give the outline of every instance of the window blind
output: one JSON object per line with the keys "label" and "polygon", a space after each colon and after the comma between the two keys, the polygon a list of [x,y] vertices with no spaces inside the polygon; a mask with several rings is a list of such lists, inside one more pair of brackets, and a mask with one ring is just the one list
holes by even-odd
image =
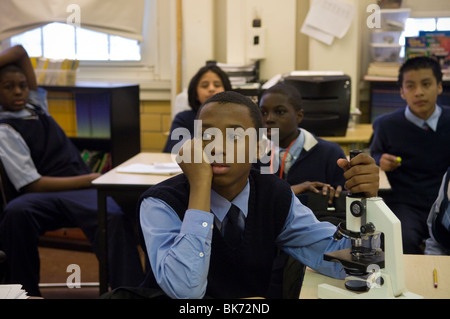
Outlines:
{"label": "window blind", "polygon": [[53,22],[60,22],[73,24],[79,22],[80,27],[142,41],[142,31],[144,12],[146,8],[146,0],[36,0],[1,0],[0,19],[0,41],[10,37],[47,24]]}

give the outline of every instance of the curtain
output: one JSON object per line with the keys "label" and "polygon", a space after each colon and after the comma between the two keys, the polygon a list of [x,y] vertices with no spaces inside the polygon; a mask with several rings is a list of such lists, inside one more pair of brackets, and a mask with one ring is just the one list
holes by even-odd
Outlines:
{"label": "curtain", "polygon": [[143,21],[146,0],[1,0],[0,5],[0,41],[10,37],[47,24],[53,22],[58,22],[76,24],[84,28],[134,39],[141,41]]}

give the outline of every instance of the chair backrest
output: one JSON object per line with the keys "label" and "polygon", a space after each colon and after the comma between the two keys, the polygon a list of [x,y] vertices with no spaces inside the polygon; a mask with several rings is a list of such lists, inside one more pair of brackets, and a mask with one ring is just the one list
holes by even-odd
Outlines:
{"label": "chair backrest", "polygon": [[14,198],[18,196],[19,194],[11,182],[8,176],[1,160],[0,161],[0,186],[1,200],[2,210],[6,205],[6,204]]}

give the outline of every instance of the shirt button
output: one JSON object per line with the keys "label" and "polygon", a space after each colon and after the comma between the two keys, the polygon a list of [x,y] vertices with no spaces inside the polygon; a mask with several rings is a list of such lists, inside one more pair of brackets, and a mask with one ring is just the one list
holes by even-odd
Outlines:
{"label": "shirt button", "polygon": [[204,222],[203,221],[202,226],[206,228],[208,225],[208,223],[207,222]]}
{"label": "shirt button", "polygon": [[199,257],[203,258],[204,257],[204,253],[202,252],[200,252],[199,255]]}

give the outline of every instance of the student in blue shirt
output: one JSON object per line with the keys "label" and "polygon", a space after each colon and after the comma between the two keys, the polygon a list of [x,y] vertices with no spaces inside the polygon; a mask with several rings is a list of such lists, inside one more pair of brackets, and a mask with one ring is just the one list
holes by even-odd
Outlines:
{"label": "student in blue shirt", "polygon": [[[79,152],[64,132],[49,114],[47,104],[45,91],[37,87],[34,71],[27,53],[22,46],[15,46],[0,53],[0,158],[8,176],[19,195],[8,203],[0,215],[0,246],[7,256],[7,283],[20,283],[30,296],[40,296],[39,285],[39,270],[40,266],[38,246],[39,236],[50,230],[66,227],[80,227],[86,235],[93,247],[93,251],[97,253],[97,227],[98,223],[96,190],[91,187],[91,181],[101,175],[92,173],[82,159]],[[118,204],[109,198],[107,203],[108,217],[108,235],[110,275],[108,279],[112,287],[139,284],[143,277],[143,271],[139,255],[131,217],[127,217]]]}
{"label": "student in blue shirt", "polygon": [[[143,287],[154,287],[156,283],[170,298],[193,298],[212,297],[216,298],[265,297],[270,295],[272,266],[278,247],[311,268],[331,276],[344,278],[344,271],[341,265],[323,260],[323,253],[351,246],[347,240],[336,241],[332,238],[337,228],[330,223],[319,222],[308,208],[302,205],[286,182],[272,174],[263,174],[251,168],[256,159],[248,156],[255,153],[261,140],[255,145],[242,131],[262,128],[261,114],[257,105],[248,98],[231,90],[217,94],[205,102],[198,112],[198,119],[202,121],[202,137],[197,137],[185,143],[179,155],[180,163],[183,173],[154,186],[144,193],[140,201],[140,224],[145,243],[144,247],[151,266]],[[379,178],[377,165],[369,155],[361,154],[349,161],[340,158],[336,164],[345,171],[346,188],[353,192],[364,192],[368,198],[377,195]],[[229,226],[235,224],[240,234],[234,241],[229,240]],[[211,141],[210,128],[224,133],[218,140]],[[238,208],[237,218],[230,217],[229,208]],[[245,155],[246,161],[237,161],[237,155],[242,151]],[[194,160],[199,151],[202,155],[198,163]],[[234,157],[226,153],[234,149]]]}
{"label": "student in blue shirt", "polygon": [[391,113],[380,116],[373,123],[373,140],[370,147],[371,154],[381,168],[385,171],[391,186],[391,192],[384,197],[385,202],[400,220],[402,224],[403,252],[407,254],[423,254],[424,248],[424,242],[429,236],[427,225],[427,216],[437,196],[442,178],[450,164],[450,107],[436,104],[438,95],[443,92],[441,67],[437,61],[429,57],[418,57],[407,60],[400,69],[398,82],[401,96],[408,105]]}

